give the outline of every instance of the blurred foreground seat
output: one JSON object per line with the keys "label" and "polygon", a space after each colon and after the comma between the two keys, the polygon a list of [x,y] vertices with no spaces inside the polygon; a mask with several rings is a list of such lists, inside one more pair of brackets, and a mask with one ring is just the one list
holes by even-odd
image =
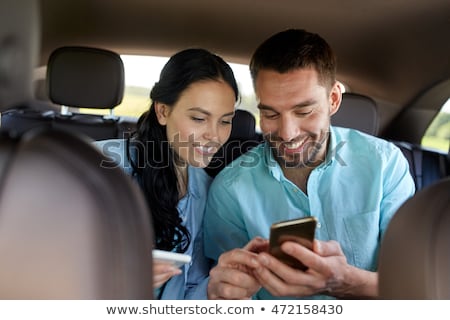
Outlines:
{"label": "blurred foreground seat", "polygon": [[[100,164],[106,159],[85,139],[68,132],[45,128],[32,129],[21,136],[4,129],[0,134],[0,255],[1,259],[0,278],[0,299],[152,299],[152,260],[151,253],[153,238],[151,222],[145,201],[138,187],[119,168],[107,169]],[[25,105],[32,95],[31,76],[32,62],[37,51],[38,27],[38,1],[1,0],[0,5],[0,97],[0,111],[19,104]]]}
{"label": "blurred foreground seat", "polygon": [[381,245],[379,265],[379,288],[380,298],[385,299],[450,299],[450,177],[434,183],[419,191],[411,198],[402,205],[391,221]]}

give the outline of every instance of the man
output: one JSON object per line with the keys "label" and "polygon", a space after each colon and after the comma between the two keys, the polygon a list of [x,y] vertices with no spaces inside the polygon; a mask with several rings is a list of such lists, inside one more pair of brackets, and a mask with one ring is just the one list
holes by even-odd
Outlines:
{"label": "man", "polygon": [[[260,112],[260,125],[266,141],[237,160],[218,175],[211,186],[205,214],[205,253],[218,264],[211,270],[207,296],[212,299],[241,299],[248,298],[271,299],[275,297],[335,298],[376,298],[378,289],[377,258],[382,238],[390,220],[400,205],[415,192],[414,183],[409,173],[408,163],[399,150],[391,143],[354,130],[330,126],[330,117],[339,110],[342,96],[341,88],[336,79],[336,60],[331,48],[320,36],[301,30],[287,30],[274,35],[259,46],[252,58],[250,67]],[[267,240],[271,223],[306,216],[314,216],[319,220],[312,251],[292,241],[285,242],[281,247],[284,252],[296,258],[309,268],[305,271],[291,268],[269,254]]]}

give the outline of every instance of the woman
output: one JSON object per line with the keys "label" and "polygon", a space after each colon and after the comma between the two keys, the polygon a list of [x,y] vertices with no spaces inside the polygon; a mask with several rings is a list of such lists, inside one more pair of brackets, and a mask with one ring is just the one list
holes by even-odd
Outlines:
{"label": "woman", "polygon": [[203,169],[207,166],[212,157],[228,138],[230,134],[235,105],[238,99],[238,88],[231,68],[223,59],[203,49],[187,49],[172,56],[161,71],[160,78],[151,91],[150,96],[152,103],[149,110],[139,118],[137,131],[130,140],[111,140],[96,142],[103,152],[117,159],[126,171],[132,175],[142,188],[151,212],[154,228],[156,249],[185,253],[192,256],[192,262],[178,269],[167,264],[154,262],[153,266],[155,295],[160,299],[205,299],[210,265],[203,255],[202,234],[201,229],[207,193],[211,180]]}

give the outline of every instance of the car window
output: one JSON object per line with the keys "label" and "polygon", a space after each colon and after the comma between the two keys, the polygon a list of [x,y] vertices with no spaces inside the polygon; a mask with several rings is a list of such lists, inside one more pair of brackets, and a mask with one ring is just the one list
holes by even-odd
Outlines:
{"label": "car window", "polygon": [[422,146],[446,152],[450,151],[450,97],[443,106],[440,112],[436,116],[428,128],[421,142]]}
{"label": "car window", "polygon": [[[124,63],[125,73],[125,87],[124,96],[121,104],[114,109],[114,115],[120,116],[138,117],[149,108],[150,102],[149,93],[154,84],[158,81],[160,72],[164,65],[168,61],[168,57],[147,56],[127,55],[122,55],[121,57]],[[258,131],[259,118],[259,113],[256,107],[256,101],[248,66],[244,64],[229,63],[233,70],[239,87],[241,98],[237,108],[247,110],[256,116]],[[90,110],[82,109],[81,112],[91,113],[91,112],[108,114],[108,110]]]}
{"label": "car window", "polygon": [[[135,55],[121,55],[124,64],[125,72],[125,87],[123,99],[121,104],[114,108],[114,115],[119,116],[138,117],[149,108],[151,102],[149,97],[150,91],[154,84],[158,81],[161,70],[170,57]],[[256,131],[260,133],[259,118],[259,112],[248,65],[228,62],[232,68],[239,87],[240,97],[240,101],[236,108],[247,110],[255,116],[256,122]],[[108,114],[110,110],[96,109],[79,109],[83,113]],[[342,92],[349,91],[347,85],[339,80]]]}

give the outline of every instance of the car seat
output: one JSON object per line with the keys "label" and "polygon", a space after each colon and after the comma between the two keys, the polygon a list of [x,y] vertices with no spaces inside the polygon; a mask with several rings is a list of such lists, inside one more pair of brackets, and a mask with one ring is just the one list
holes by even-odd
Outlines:
{"label": "car seat", "polygon": [[[113,109],[122,101],[124,89],[124,68],[122,60],[117,53],[104,49],[85,47],[61,47],[52,52],[49,58],[47,69],[48,92],[50,100],[55,104],[62,106],[62,112],[55,117],[53,127],[83,133],[96,140],[118,137],[118,118],[113,116]],[[107,116],[91,114],[73,113],[64,112],[69,107],[99,109],[108,109],[111,113]]]}
{"label": "car seat", "polygon": [[[1,128],[19,135],[35,127],[51,127],[84,134],[95,140],[101,140],[119,137],[120,131],[119,117],[113,116],[113,109],[122,102],[124,87],[124,67],[120,56],[116,53],[105,49],[77,46],[66,46],[54,50],[49,58],[47,68],[47,88],[49,100],[53,103],[46,109],[27,106],[20,106],[2,113]],[[69,112],[69,108],[109,109],[109,115],[88,114]],[[54,105],[62,106],[60,112],[54,111]]]}
{"label": "car seat", "polygon": [[[69,132],[46,128],[37,128],[20,135],[12,134],[6,129],[0,135],[0,255],[2,262],[0,270],[0,299],[153,299],[151,253],[153,241],[152,226],[145,200],[138,187],[119,168],[109,169],[101,165],[107,159],[83,137]],[[1,0],[0,5],[0,80],[0,110],[19,104],[25,104],[32,95],[31,70],[38,51],[38,1]]]}
{"label": "car seat", "polygon": [[137,186],[118,168],[108,169],[100,165],[107,159],[85,140],[64,131],[39,129],[28,132],[17,140],[4,135],[0,140],[1,167],[0,200],[0,254],[2,261],[0,272],[0,298],[5,299],[150,299],[152,295],[151,261],[152,233],[146,204]]}
{"label": "car seat", "polygon": [[415,183],[416,189],[417,191],[441,179],[450,175],[450,163],[448,154],[444,153],[412,143],[400,141],[391,141],[400,149],[408,161],[410,167],[410,171]]}
{"label": "car seat", "polygon": [[366,96],[354,93],[349,93],[347,92],[342,95],[342,100],[341,105],[337,112],[331,117],[331,125],[336,126],[355,129],[377,137],[379,128],[379,118],[378,109],[375,101],[372,99]]}
{"label": "car seat", "polygon": [[402,205],[394,216],[389,225],[381,245],[379,264],[379,294],[381,299],[450,299],[450,178],[445,178],[430,185],[419,191]]}

